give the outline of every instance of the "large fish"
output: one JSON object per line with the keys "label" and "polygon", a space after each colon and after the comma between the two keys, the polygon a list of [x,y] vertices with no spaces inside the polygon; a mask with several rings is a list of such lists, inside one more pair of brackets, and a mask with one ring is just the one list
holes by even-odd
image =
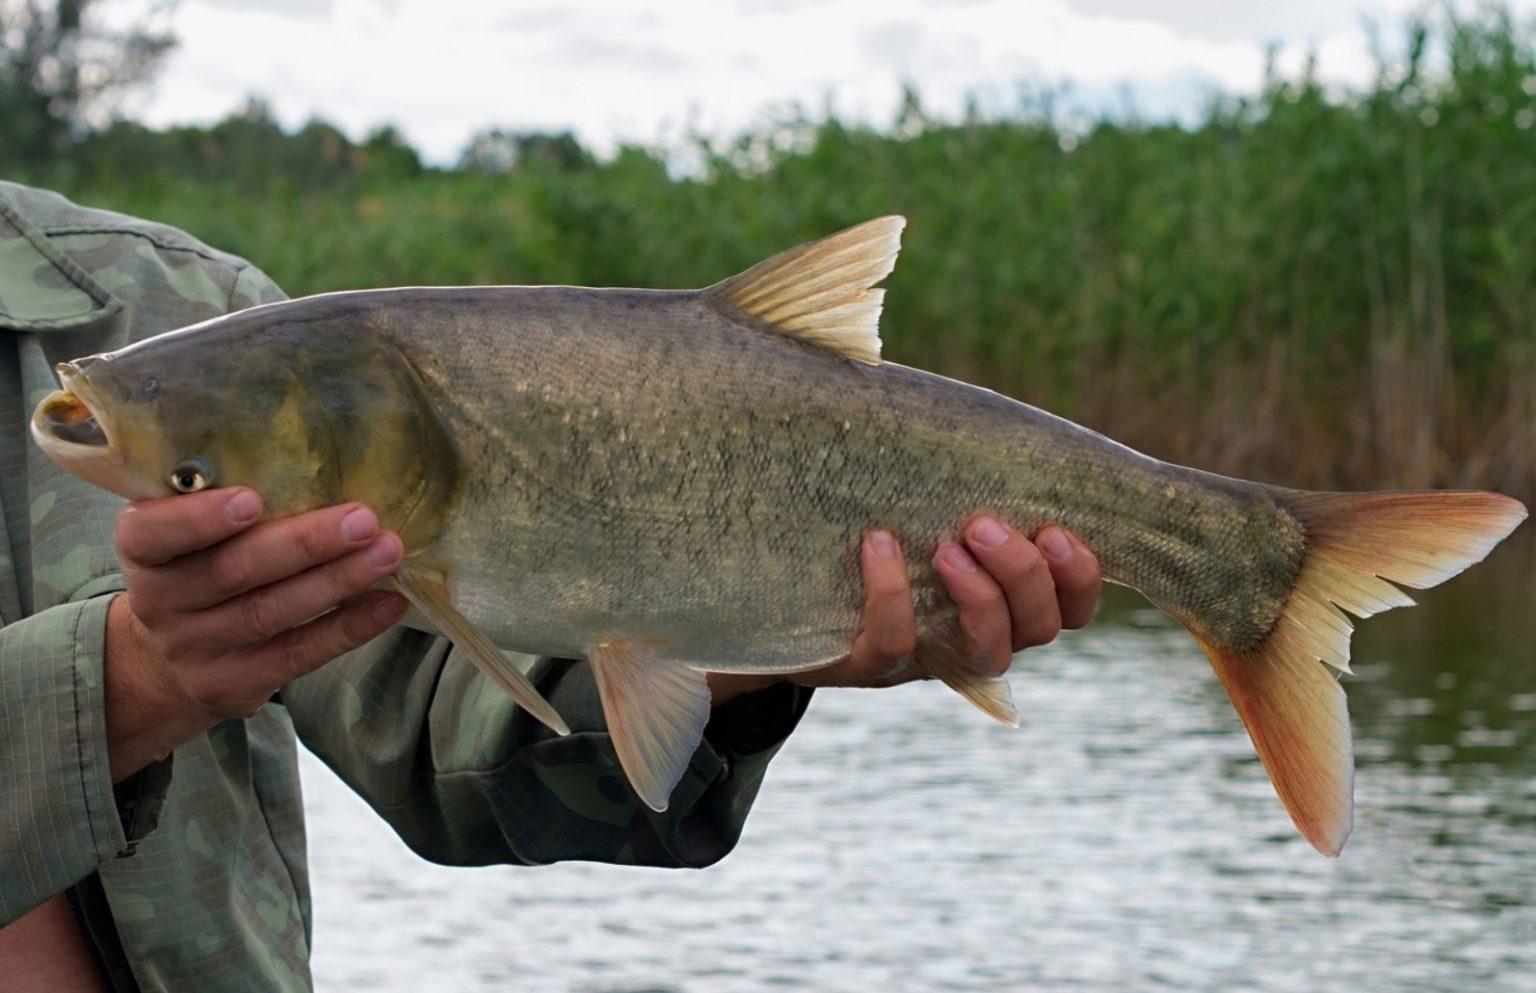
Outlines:
{"label": "large fish", "polygon": [[904,220],[886,216],[781,254],[708,289],[680,291],[562,287],[403,288],[335,293],[257,307],[59,366],[63,389],[40,403],[31,425],[37,443],[73,474],[133,500],[240,483],[262,492],[268,517],[356,499],[372,506],[408,549],[396,579],[422,623],[448,635],[532,714],[563,733],[561,718],[496,647],[589,659],[618,755],[640,798],[661,810],[699,740],[710,709],[705,672],[795,673],[843,659],[861,622],[860,534],[878,524],[901,536],[921,631],[914,662],[1002,721],[1018,723],[1005,681],[980,675],[930,556],[977,509],[993,512],[1027,533],[1054,522],[1082,537],[1111,579],[1138,589],[1192,631],[1225,686],[1297,828],[1319,851],[1336,856],[1352,827],[1353,755],[1344,697],[1334,670],[1348,670],[1350,619],[1413,602],[1396,586],[1431,587],[1479,560],[1526,516],[1518,501],[1478,492],[1314,493],[1225,478],[1156,461],[1067,421],[984,389],[879,360],[880,281],[893,269]]}

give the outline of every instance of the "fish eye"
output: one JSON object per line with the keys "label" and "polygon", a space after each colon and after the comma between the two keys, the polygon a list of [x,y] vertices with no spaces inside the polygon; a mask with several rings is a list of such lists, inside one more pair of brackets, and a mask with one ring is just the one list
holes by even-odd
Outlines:
{"label": "fish eye", "polygon": [[211,482],[211,472],[202,460],[194,457],[184,460],[175,467],[170,474],[169,481],[172,488],[179,493],[193,493],[207,488]]}

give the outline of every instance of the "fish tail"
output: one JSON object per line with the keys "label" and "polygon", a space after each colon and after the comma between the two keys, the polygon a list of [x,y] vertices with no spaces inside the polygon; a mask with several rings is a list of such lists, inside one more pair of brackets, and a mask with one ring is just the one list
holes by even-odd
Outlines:
{"label": "fish tail", "polygon": [[1479,561],[1526,517],[1526,507],[1511,498],[1484,492],[1420,491],[1356,493],[1317,493],[1277,489],[1276,494],[1303,526],[1306,546],[1300,572],[1277,621],[1256,643],[1240,647],[1215,644],[1194,632],[1245,725],[1276,790],[1298,829],[1321,854],[1337,857],[1352,828],[1354,770],[1351,735],[1342,687],[1329,667],[1347,672],[1352,623],[1346,613],[1364,617],[1413,602],[1395,583],[1414,588],[1433,587]]}

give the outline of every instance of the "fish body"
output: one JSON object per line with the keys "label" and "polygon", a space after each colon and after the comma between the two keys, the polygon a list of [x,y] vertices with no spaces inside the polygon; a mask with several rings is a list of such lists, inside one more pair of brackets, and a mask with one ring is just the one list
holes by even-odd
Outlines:
{"label": "fish body", "polygon": [[921,628],[934,631],[952,619],[952,606],[928,558],[975,510],[987,509],[1027,530],[1060,523],[1102,552],[1105,572],[1171,606],[1200,603],[1203,619],[1217,634],[1253,638],[1274,621],[1300,566],[1301,532],[1263,487],[1203,475],[1147,458],[1081,427],[990,391],[895,364],[865,365],[767,334],[702,294],[566,288],[489,288],[477,290],[401,290],[346,294],[323,301],[340,327],[368,327],[409,353],[463,459],[463,488],[429,553],[453,579],[454,603],[499,644],[549,654],[581,654],[597,632],[644,638],[715,671],[784,672],[814,668],[845,656],[860,619],[857,540],[870,526],[885,526],[904,538]]}
{"label": "fish body", "polygon": [[1329,667],[1347,667],[1349,623],[1340,608],[1362,616],[1412,602],[1388,581],[1430,586],[1480,558],[1525,516],[1519,503],[1489,493],[1310,494],[1159,463],[1071,422],[987,390],[877,359],[878,282],[893,265],[901,220],[887,217],[789,252],[707,290],[670,291],[560,287],[403,288],[330,294],[247,310],[61,368],[66,391],[39,405],[33,433],[72,472],[131,497],[161,495],[187,482],[254,485],[275,517],[349,499],[370,503],[408,548],[400,582],[425,623],[455,638],[506,689],[558,731],[563,724],[495,648],[591,659],[620,758],[642,798],[662,808],[708,717],[704,672],[786,673],[823,667],[845,657],[861,622],[860,536],[878,526],[902,538],[919,622],[917,663],[1001,721],[1018,720],[1004,682],[981,676],[930,557],[975,511],[993,513],[1027,533],[1051,523],[1070,529],[1096,553],[1107,578],[1139,589],[1193,632],[1226,685],[1293,819],[1318,849],[1336,855],[1349,829],[1353,769],[1342,693]]}

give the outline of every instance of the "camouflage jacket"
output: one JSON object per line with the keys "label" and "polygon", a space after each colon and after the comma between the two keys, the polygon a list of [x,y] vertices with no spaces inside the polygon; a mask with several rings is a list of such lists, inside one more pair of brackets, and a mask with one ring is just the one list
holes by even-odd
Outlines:
{"label": "camouflage jacket", "polygon": [[107,603],[121,585],[112,548],[112,520],[122,501],[64,474],[28,442],[31,407],[54,387],[53,364],[283,295],[261,271],[171,228],[73,204],[54,194],[0,182],[0,927],[65,890],[115,989],[149,991],[308,991],[311,915],[295,741],[301,740],[371,804],[412,849],[431,860],[452,864],[537,863],[573,859],[692,867],[717,861],[734,845],[772,754],[802,715],[810,693],[784,684],[719,708],[666,814],[654,814],[636,800],[618,770],[587,666],[571,660],[540,659],[531,676],[575,731],[555,739],[490,685],[442,639],[400,628],[294,683],[251,719],[223,723],[115,787],[108,771],[103,708],[103,631]]}

